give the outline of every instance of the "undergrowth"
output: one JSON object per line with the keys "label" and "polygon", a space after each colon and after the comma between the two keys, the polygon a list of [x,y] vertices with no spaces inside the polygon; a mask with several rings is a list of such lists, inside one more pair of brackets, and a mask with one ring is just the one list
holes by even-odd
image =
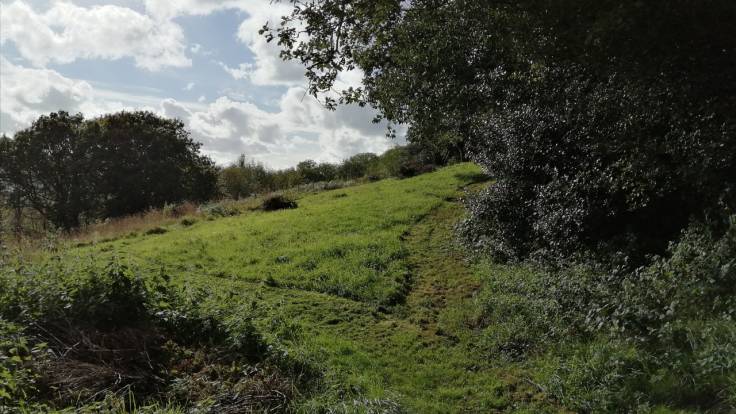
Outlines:
{"label": "undergrowth", "polygon": [[0,277],[0,410],[21,410],[40,411],[62,409],[127,411],[145,407],[161,407],[179,410],[196,409],[200,412],[286,411],[296,396],[308,391],[307,382],[316,383],[317,370],[291,358],[267,341],[252,323],[253,304],[246,301],[236,305],[237,298],[229,298],[227,307],[222,306],[224,299],[204,289],[187,289],[172,286],[164,273],[143,279],[135,270],[114,261],[103,264],[92,262],[73,265],[53,261],[39,265],[10,263],[3,267]]}
{"label": "undergrowth", "polygon": [[652,258],[650,264],[631,271],[624,266],[595,264],[551,266],[486,264],[482,272],[489,275],[475,311],[474,324],[482,330],[481,341],[487,355],[492,358],[500,356],[506,361],[521,361],[534,367],[532,374],[542,390],[565,406],[580,412],[650,412],[667,409],[701,412],[732,412],[736,407],[736,276],[736,218],[732,217],[725,223],[725,230],[719,233],[709,229],[720,227],[694,224],[684,233],[680,241],[672,244],[666,255]]}

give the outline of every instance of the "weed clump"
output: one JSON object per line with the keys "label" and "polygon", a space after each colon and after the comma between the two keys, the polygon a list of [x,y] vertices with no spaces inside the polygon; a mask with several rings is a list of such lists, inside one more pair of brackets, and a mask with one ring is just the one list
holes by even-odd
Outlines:
{"label": "weed clump", "polygon": [[169,231],[165,228],[157,226],[146,231],[145,234],[148,235],[158,235],[167,233]]}
{"label": "weed clump", "polygon": [[298,207],[297,202],[285,195],[281,193],[274,193],[266,196],[263,201],[260,208],[264,211],[274,211],[284,209],[293,209]]}
{"label": "weed clump", "polygon": [[182,226],[189,227],[193,225],[197,222],[197,220],[193,218],[185,218],[181,220],[180,223]]}

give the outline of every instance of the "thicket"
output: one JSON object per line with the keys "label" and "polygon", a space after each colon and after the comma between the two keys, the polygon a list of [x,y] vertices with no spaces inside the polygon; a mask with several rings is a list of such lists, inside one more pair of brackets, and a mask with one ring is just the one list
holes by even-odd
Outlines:
{"label": "thicket", "polygon": [[479,298],[473,324],[481,331],[483,353],[488,357],[514,361],[532,360],[544,367],[537,379],[544,390],[578,412],[649,412],[659,405],[712,412],[729,412],[736,404],[736,330],[734,323],[736,292],[736,216],[727,221],[717,225],[726,227],[725,232],[715,232],[707,224],[694,224],[685,231],[680,241],[672,243],[665,254],[652,258],[648,264],[630,272],[625,265],[615,268],[595,262],[581,262],[558,269],[541,269],[534,265],[518,266],[490,265],[489,272],[493,274]]}
{"label": "thicket", "polygon": [[59,260],[35,265],[22,264],[10,259],[0,272],[0,410],[41,411],[71,409],[86,412],[170,409],[203,412],[262,412],[285,411],[298,393],[309,391],[319,374],[307,365],[285,355],[270,343],[253,324],[252,318],[257,309],[247,300],[233,307],[236,297],[225,300],[204,289],[183,288],[172,285],[165,274],[144,278],[135,271],[117,262],[63,264]]}

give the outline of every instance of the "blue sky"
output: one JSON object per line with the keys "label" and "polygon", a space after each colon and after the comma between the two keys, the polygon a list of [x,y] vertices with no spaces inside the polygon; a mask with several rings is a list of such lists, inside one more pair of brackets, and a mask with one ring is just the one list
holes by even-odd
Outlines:
{"label": "blue sky", "polygon": [[[128,0],[106,1],[0,0],[0,132],[9,134],[26,127],[41,114],[59,110],[84,113],[88,118],[119,110],[144,109],[184,120],[195,139],[203,143],[203,151],[223,165],[242,154],[276,168],[289,166],[308,158],[324,161],[338,161],[358,152],[381,152],[396,144],[385,137],[385,126],[371,123],[375,114],[370,108],[344,107],[335,112],[325,111],[315,99],[305,94],[304,70],[297,63],[280,61],[277,47],[266,43],[256,32],[263,24],[288,12],[287,2],[273,4],[268,0]],[[350,72],[340,76],[340,86],[359,85],[360,72]]]}

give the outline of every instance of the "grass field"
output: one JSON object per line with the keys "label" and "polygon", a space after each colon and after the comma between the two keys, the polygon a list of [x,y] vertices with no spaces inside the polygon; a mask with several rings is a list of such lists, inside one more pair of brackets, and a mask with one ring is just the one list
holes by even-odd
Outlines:
{"label": "grass field", "polygon": [[243,286],[262,283],[287,289],[309,290],[375,304],[392,305],[403,299],[410,282],[406,243],[402,241],[413,227],[434,210],[456,197],[459,188],[473,180],[479,172],[469,165],[462,165],[438,173],[421,176],[410,180],[389,180],[357,187],[325,192],[301,198],[297,209],[272,212],[255,212],[214,221],[201,221],[190,226],[169,226],[166,233],[123,239],[75,251],[74,254],[115,255],[124,256],[140,267],[158,271],[162,267],[177,280],[209,284],[213,282]]}
{"label": "grass field", "polygon": [[292,409],[301,412],[400,412],[423,413],[513,411],[524,412],[557,412],[527,377],[521,364],[502,364],[482,352],[474,322],[475,296],[482,283],[478,264],[469,263],[455,240],[454,226],[464,213],[459,199],[485,178],[472,164],[461,164],[410,179],[381,181],[360,186],[302,196],[296,209],[271,212],[253,211],[234,217],[165,226],[158,234],[134,235],[96,244],[63,250],[50,260],[71,263],[118,261],[135,269],[146,278],[166,274],[175,285],[211,292],[198,305],[226,313],[245,313],[272,346],[321,370],[320,383],[293,400]]}
{"label": "grass field", "polygon": [[[165,234],[118,240],[78,251],[72,254],[118,255],[153,273],[162,268],[180,283],[215,286],[220,290],[257,298],[260,316],[257,322],[267,329],[287,321],[289,332],[270,332],[284,337],[288,349],[318,359],[320,366],[329,367],[333,383],[357,398],[396,402],[413,412],[443,412],[503,408],[509,401],[503,390],[508,385],[490,365],[470,356],[467,342],[458,341],[466,332],[454,332],[460,324],[451,318],[479,285],[454,243],[453,225],[463,212],[458,202],[463,188],[482,178],[475,166],[465,164],[407,180],[390,180],[302,197],[297,209],[272,212],[255,212],[232,218],[201,222],[185,228],[171,227]],[[321,400],[304,403],[306,411],[322,405]]]}
{"label": "grass field", "polygon": [[[274,412],[321,413],[459,413],[502,412],[535,413],[627,411],[645,413],[731,412],[732,361],[733,323],[715,320],[709,327],[719,340],[691,338],[692,354],[684,353],[674,366],[660,364],[658,349],[602,334],[585,334],[578,319],[586,316],[563,307],[575,302],[595,273],[572,273],[555,285],[544,269],[530,264],[498,264],[466,251],[458,242],[455,226],[466,214],[461,200],[489,183],[473,164],[460,164],[409,179],[392,179],[328,191],[298,194],[296,208],[266,212],[257,208],[258,200],[227,207],[235,216],[223,217],[206,213],[119,228],[104,241],[69,242],[30,252],[26,259],[0,253],[0,412],[68,412],[207,413]],[[718,261],[697,267],[714,274],[724,273]],[[706,385],[693,391],[687,375],[700,375]],[[717,246],[728,259],[730,245]],[[689,367],[707,367],[703,374]]]}

